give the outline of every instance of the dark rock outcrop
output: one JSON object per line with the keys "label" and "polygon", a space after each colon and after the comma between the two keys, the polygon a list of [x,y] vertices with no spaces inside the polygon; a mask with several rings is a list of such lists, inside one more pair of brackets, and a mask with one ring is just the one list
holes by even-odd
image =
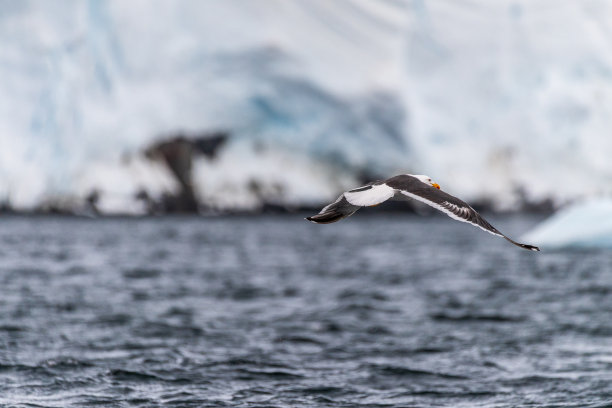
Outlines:
{"label": "dark rock outcrop", "polygon": [[227,141],[229,133],[222,131],[210,133],[205,132],[191,135],[180,132],[147,148],[143,154],[151,160],[159,160],[164,163],[175,177],[180,187],[180,191],[176,195],[165,194],[159,203],[153,203],[146,191],[140,192],[138,198],[146,201],[148,208],[153,211],[167,213],[197,213],[199,209],[195,188],[193,182],[192,165],[195,156],[201,155],[210,160],[215,158],[219,150]]}

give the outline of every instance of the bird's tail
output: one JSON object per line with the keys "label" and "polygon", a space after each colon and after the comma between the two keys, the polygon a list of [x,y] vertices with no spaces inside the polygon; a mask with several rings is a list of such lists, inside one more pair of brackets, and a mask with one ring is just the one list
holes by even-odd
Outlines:
{"label": "bird's tail", "polygon": [[318,214],[310,217],[306,217],[306,219],[312,222],[320,224],[326,224],[335,222],[340,220],[348,216],[348,215],[333,211],[332,211],[321,214]]}
{"label": "bird's tail", "polygon": [[326,206],[317,215],[305,218],[312,222],[320,224],[326,224],[336,222],[351,215],[361,207],[350,204],[342,194],[336,201]]}

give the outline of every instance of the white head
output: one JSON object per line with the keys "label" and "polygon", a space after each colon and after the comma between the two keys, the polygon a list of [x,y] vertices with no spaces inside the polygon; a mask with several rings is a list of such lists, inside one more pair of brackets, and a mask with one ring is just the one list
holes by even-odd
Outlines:
{"label": "white head", "polygon": [[440,189],[440,185],[436,183],[434,183],[430,177],[425,175],[410,175],[415,178],[416,178],[422,182],[435,188]]}

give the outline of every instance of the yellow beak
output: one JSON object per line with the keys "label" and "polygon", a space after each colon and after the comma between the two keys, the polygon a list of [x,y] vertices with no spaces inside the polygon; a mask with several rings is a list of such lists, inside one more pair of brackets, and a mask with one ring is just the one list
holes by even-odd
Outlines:
{"label": "yellow beak", "polygon": [[432,186],[438,189],[439,189],[441,188],[439,184],[435,183],[432,183]]}

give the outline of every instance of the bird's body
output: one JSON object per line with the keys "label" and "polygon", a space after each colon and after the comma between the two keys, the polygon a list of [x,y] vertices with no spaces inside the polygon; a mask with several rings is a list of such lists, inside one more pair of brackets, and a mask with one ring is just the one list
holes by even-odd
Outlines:
{"label": "bird's body", "polygon": [[539,251],[539,247],[516,242],[499,231],[488,222],[470,206],[463,201],[441,190],[439,185],[435,183],[428,176],[404,174],[392,177],[384,181],[376,181],[355,189],[345,192],[334,202],[326,206],[316,215],[306,218],[310,221],[322,224],[336,222],[351,215],[364,206],[374,206],[390,199],[415,199],[435,208],[456,220],[474,225],[494,235],[502,237],[515,245],[528,250]]}

